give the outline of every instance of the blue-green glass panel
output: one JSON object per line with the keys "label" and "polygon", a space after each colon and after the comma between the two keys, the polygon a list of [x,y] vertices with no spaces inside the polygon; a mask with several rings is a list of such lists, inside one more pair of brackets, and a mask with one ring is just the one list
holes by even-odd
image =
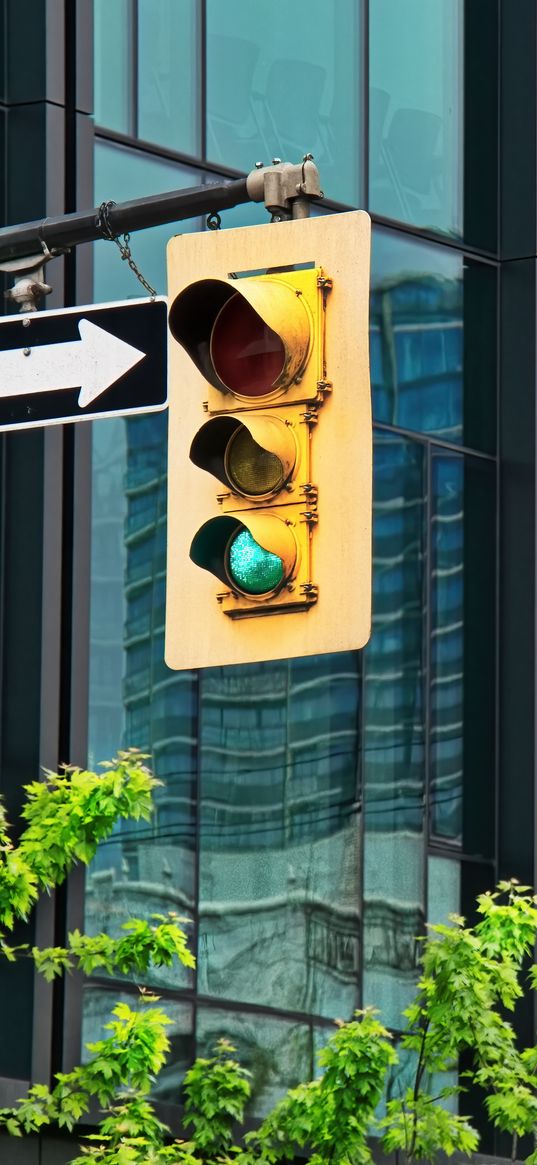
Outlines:
{"label": "blue-green glass panel", "polygon": [[497,387],[495,342],[497,311],[496,269],[465,258],[454,250],[419,242],[387,230],[373,231],[370,316],[370,352],[374,419],[383,423],[436,436],[443,440],[492,453],[496,446],[496,399]]}
{"label": "blue-green glass panel", "polygon": [[199,26],[200,22],[200,6],[197,0],[138,0],[138,137],[187,154],[200,156],[200,111],[201,107]]}
{"label": "blue-green glass panel", "polygon": [[309,1025],[262,1014],[215,1009],[198,1005],[196,1027],[196,1047],[198,1056],[211,1056],[219,1038],[229,1039],[236,1049],[237,1058],[251,1073],[252,1098],[248,1107],[248,1116],[263,1117],[288,1089],[313,1076],[314,1051],[312,1030]]}
{"label": "blue-green glass panel", "polygon": [[356,795],[358,728],[358,656],[352,653],[204,671],[201,678],[200,943],[198,962],[199,986],[205,995],[324,1015],[349,1017],[357,1003],[359,948],[360,829]]}
{"label": "blue-green glass panel", "polygon": [[[386,1104],[392,1100],[400,1100],[410,1088],[413,1093],[418,1069],[418,1054],[403,1047],[398,1039],[395,1044],[398,1061],[390,1067],[387,1074],[383,1096],[375,1114],[378,1120],[386,1116]],[[458,1101],[456,1096],[440,1097],[442,1090],[456,1086],[458,1081],[457,1070],[434,1074],[425,1073],[421,1076],[420,1085],[421,1091],[430,1097],[434,1097],[437,1103],[452,1112],[458,1112]]]}
{"label": "blue-green glass panel", "polygon": [[96,124],[127,134],[132,130],[134,114],[132,106],[132,72],[133,64],[132,41],[132,0],[94,0],[94,111]]}
{"label": "blue-green glass panel", "polygon": [[465,632],[464,605],[465,566],[464,557],[464,466],[462,457],[434,457],[433,466],[433,487],[434,505],[433,528],[432,595],[433,633],[431,647],[431,826],[433,834],[461,842],[464,750],[464,636]]}
{"label": "blue-green glass panel", "polygon": [[259,159],[269,164],[274,157],[298,162],[306,151],[312,153],[320,170],[323,189],[328,197],[356,205],[360,197],[358,181],[360,137],[359,104],[360,12],[355,0],[339,0],[336,5],[317,0],[258,0],[254,5],[248,0],[207,0],[207,149],[209,160],[249,172]]}
{"label": "blue-green glass panel", "polygon": [[[171,910],[189,918],[194,908],[195,787],[197,716],[196,684],[191,673],[170,673],[163,661],[165,570],[166,462],[166,418],[159,414],[130,420],[94,424],[93,465],[90,655],[89,760],[91,766],[114,755],[120,747],[135,745],[151,756],[150,764],[164,785],[155,793],[156,811],[149,825],[122,822],[109,841],[101,845],[87,876],[86,924],[90,931],[103,929],[117,936],[124,921],[133,916],[146,917]],[[175,987],[191,983],[191,975],[181,967],[170,971],[154,970],[147,976],[152,985]]]}
{"label": "blue-green glass panel", "polygon": [[[95,204],[110,200],[120,202],[202,184],[199,171],[174,163],[161,160],[140,151],[98,140],[95,149]],[[167,224],[134,233],[130,243],[132,254],[143,275],[160,294],[166,292],[166,245],[169,238],[175,234],[200,229],[199,219],[192,219],[178,224]],[[105,240],[94,245],[95,281],[95,301],[108,301],[116,299],[144,297],[147,293],[120,256],[116,246]]]}
{"label": "blue-green glass panel", "polygon": [[395,1099],[400,1099],[409,1088],[413,1088],[417,1063],[417,1057],[415,1053],[401,1047],[400,1041],[396,1039],[395,1044],[398,1060],[389,1067],[386,1075],[383,1095],[375,1114],[376,1118],[380,1120],[385,1117],[387,1103]]}
{"label": "blue-green glass panel", "polygon": [[364,658],[364,804],[365,820],[364,863],[363,1002],[379,1007],[384,1022],[396,1028],[401,1027],[401,1013],[413,994],[417,975],[417,950],[415,939],[424,922],[423,884],[424,824],[424,596],[425,480],[422,446],[395,435],[377,434],[374,453],[373,632]]}
{"label": "blue-green glass panel", "polygon": [[447,925],[449,914],[461,912],[461,870],[460,861],[452,858],[435,855],[429,855],[428,862],[427,911],[427,922],[432,925]]}
{"label": "blue-green glass panel", "polygon": [[463,439],[463,257],[455,252],[405,239],[392,232],[375,231],[373,235],[370,319],[371,377],[375,420],[409,430],[419,430],[459,444]]}
{"label": "blue-green glass panel", "polygon": [[370,153],[369,160],[369,205],[375,213],[460,237],[462,231],[463,151],[463,28],[464,6],[461,0],[371,0],[369,12],[370,53],[369,102]]}
{"label": "blue-green glass panel", "polygon": [[434,835],[463,845],[466,852],[491,855],[493,842],[492,803],[494,764],[495,634],[495,518],[496,472],[494,463],[447,453],[433,456],[432,471],[431,621],[432,625],[430,679],[431,751],[430,827]]}

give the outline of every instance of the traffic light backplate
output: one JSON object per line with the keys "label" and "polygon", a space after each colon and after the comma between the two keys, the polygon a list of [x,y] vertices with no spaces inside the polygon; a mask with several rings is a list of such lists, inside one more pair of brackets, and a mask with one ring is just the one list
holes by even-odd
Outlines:
{"label": "traffic light backplate", "polygon": [[[166,620],[166,663],[175,670],[357,649],[369,639],[371,611],[371,426],[368,332],[370,217],[356,211],[254,227],[177,236],[168,245],[168,278],[170,306],[168,512],[168,550]],[[260,561],[260,584],[251,581],[252,546]]]}

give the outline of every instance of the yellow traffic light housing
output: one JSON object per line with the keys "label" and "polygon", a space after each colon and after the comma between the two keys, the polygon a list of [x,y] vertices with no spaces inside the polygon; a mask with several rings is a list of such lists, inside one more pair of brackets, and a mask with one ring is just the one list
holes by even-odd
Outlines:
{"label": "yellow traffic light housing", "polygon": [[348,214],[174,239],[169,243],[170,407],[166,660],[175,669],[361,647],[370,634],[371,433],[368,362],[369,219],[362,211]]}

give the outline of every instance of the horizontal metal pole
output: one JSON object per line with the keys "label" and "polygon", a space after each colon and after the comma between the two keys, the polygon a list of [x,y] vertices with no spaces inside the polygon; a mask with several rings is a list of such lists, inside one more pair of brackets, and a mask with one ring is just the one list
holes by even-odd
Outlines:
{"label": "horizontal metal pole", "polygon": [[[206,185],[147,197],[117,204],[108,210],[108,221],[113,233],[118,235],[166,223],[171,223],[230,208],[251,201],[246,178],[224,183]],[[103,237],[99,222],[99,208],[7,227],[0,229],[0,262],[38,254],[46,247],[51,251],[56,248],[65,249]]]}

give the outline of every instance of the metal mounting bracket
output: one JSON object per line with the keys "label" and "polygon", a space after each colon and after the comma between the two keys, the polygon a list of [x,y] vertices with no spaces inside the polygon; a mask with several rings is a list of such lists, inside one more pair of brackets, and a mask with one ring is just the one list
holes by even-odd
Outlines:
{"label": "metal mounting bracket", "polygon": [[53,289],[44,279],[45,263],[66,252],[56,249],[50,251],[43,243],[43,250],[38,254],[0,262],[0,271],[14,276],[14,286],[4,291],[4,296],[19,308],[20,313],[27,313],[36,311],[43,296],[50,294]]}
{"label": "metal mounting bracket", "polygon": [[282,221],[309,217],[311,200],[324,197],[320,187],[319,172],[311,154],[305,154],[301,163],[295,164],[284,162],[276,158],[272,160],[272,165],[266,167],[261,163],[257,163],[255,168],[246,179],[247,192],[252,201],[264,202],[274,221]]}

